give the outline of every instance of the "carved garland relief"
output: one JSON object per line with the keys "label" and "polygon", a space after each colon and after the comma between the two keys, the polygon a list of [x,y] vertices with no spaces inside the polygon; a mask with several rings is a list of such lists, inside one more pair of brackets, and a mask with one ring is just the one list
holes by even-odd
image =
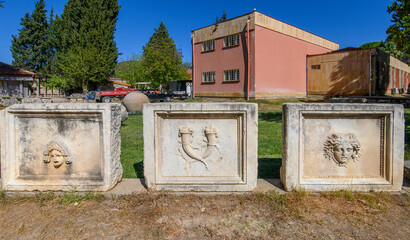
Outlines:
{"label": "carved garland relief", "polygon": [[354,163],[359,160],[361,152],[361,146],[357,138],[354,134],[350,133],[348,134],[333,134],[328,137],[324,144],[324,155],[327,159],[332,160],[340,167],[346,167],[346,164],[353,160]]}
{"label": "carved garland relief", "polygon": [[223,160],[220,157],[216,159],[209,157],[214,153],[219,153],[217,144],[218,142],[217,137],[218,129],[211,124],[210,127],[206,127],[203,131],[205,136],[204,142],[206,143],[206,148],[202,154],[198,152],[198,148],[194,148],[192,145],[193,139],[193,134],[195,130],[194,128],[187,126],[183,127],[179,129],[179,142],[181,145],[178,151],[178,155],[182,157],[186,162],[186,169],[189,169],[191,164],[194,162],[198,162],[202,163],[205,167],[208,172],[209,170],[209,165],[217,161]]}

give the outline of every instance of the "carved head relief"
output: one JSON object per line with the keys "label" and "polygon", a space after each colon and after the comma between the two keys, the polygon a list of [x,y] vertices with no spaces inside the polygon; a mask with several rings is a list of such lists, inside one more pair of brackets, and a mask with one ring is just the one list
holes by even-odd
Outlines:
{"label": "carved head relief", "polygon": [[44,151],[43,152],[43,162],[48,163],[52,162],[54,167],[58,168],[64,164],[62,163],[70,164],[71,162],[69,159],[68,149],[61,143],[57,141],[50,141],[46,146]]}
{"label": "carved head relief", "polygon": [[327,159],[335,161],[340,167],[346,167],[346,164],[351,160],[358,161],[360,154],[361,146],[355,135],[350,133],[351,134],[333,134],[329,136],[324,144],[324,154]]}

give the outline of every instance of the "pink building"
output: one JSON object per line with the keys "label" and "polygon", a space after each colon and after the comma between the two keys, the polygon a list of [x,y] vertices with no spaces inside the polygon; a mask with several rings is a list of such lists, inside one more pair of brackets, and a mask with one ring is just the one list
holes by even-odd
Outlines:
{"label": "pink building", "polygon": [[194,96],[221,97],[240,97],[261,98],[306,96],[306,55],[326,53],[338,49],[340,45],[255,11],[248,14],[192,31],[193,61],[193,85]]}

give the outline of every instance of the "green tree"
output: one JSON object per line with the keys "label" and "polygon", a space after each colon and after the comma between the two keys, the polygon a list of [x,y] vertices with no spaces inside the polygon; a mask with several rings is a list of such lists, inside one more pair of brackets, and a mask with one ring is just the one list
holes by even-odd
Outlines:
{"label": "green tree", "polygon": [[86,1],[78,0],[69,0],[66,5],[60,21],[57,22],[56,26],[57,38],[58,42],[57,47],[57,67],[62,79],[67,81],[67,85],[80,88],[80,86],[85,94],[90,89],[106,83],[108,77],[113,75],[115,70],[118,54],[118,50],[115,43],[114,36],[119,9],[118,0],[90,0]]}
{"label": "green tree", "polygon": [[398,49],[406,53],[406,54],[410,54],[410,0],[395,0],[388,8],[387,13],[392,14],[392,18],[391,22],[393,23],[387,30],[388,38],[394,41]]}
{"label": "green tree", "polygon": [[379,47],[382,43],[384,41],[379,41],[381,42],[372,42],[366,43],[360,46],[359,49],[368,49],[375,48]]}
{"label": "green tree", "polygon": [[136,81],[137,82],[143,82],[144,80],[144,70],[142,66],[141,56],[139,55],[135,55],[125,61],[119,62],[116,67],[115,76],[121,78],[125,80],[130,84],[135,86]]}
{"label": "green tree", "polygon": [[216,24],[217,24],[226,20],[227,16],[225,10],[223,10],[223,14],[222,14],[221,18],[216,17]]}
{"label": "green tree", "polygon": [[191,70],[192,70],[192,63],[190,62],[185,62],[181,65],[183,65],[183,67],[186,71]]}
{"label": "green tree", "polygon": [[11,63],[15,66],[36,72],[38,78],[47,78],[50,71],[50,63],[54,53],[50,40],[50,33],[49,24],[47,19],[44,0],[40,0],[35,3],[35,8],[30,16],[29,12],[22,18],[20,23],[22,27],[19,31],[18,35],[12,35],[12,39],[11,50],[14,61]]}
{"label": "green tree", "polygon": [[0,8],[4,8],[4,2],[6,1],[0,1]]}
{"label": "green tree", "polygon": [[404,53],[398,49],[396,43],[388,39],[386,41],[382,41],[378,48],[386,53],[387,53],[396,58],[403,61],[403,56],[406,54]]}
{"label": "green tree", "polygon": [[161,22],[158,28],[154,32],[147,43],[143,48],[142,62],[142,66],[144,70],[145,80],[150,81],[152,86],[156,88],[162,85],[166,85],[169,80],[176,80],[187,79],[189,76],[182,64],[182,52],[176,48],[174,41],[169,35],[168,31],[163,22]]}
{"label": "green tree", "polygon": [[374,42],[365,43],[358,48],[363,49],[377,48],[390,55],[404,62],[408,63],[408,60],[410,56],[399,50],[398,49],[396,45],[392,40],[388,39],[386,41]]}

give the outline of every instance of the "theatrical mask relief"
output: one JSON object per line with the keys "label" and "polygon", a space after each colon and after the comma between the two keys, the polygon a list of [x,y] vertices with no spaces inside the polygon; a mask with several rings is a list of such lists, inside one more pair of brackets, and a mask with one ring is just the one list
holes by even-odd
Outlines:
{"label": "theatrical mask relief", "polygon": [[73,163],[69,160],[68,148],[63,143],[56,141],[51,141],[51,142],[47,144],[43,153],[43,161],[46,163],[52,163],[55,168],[60,168],[63,164],[64,163],[69,164]]}
{"label": "theatrical mask relief", "polygon": [[360,156],[361,146],[357,138],[354,134],[351,133],[347,134],[333,134],[328,137],[324,144],[324,155],[327,159],[332,160],[341,167],[345,167],[352,159],[354,162],[358,161]]}

